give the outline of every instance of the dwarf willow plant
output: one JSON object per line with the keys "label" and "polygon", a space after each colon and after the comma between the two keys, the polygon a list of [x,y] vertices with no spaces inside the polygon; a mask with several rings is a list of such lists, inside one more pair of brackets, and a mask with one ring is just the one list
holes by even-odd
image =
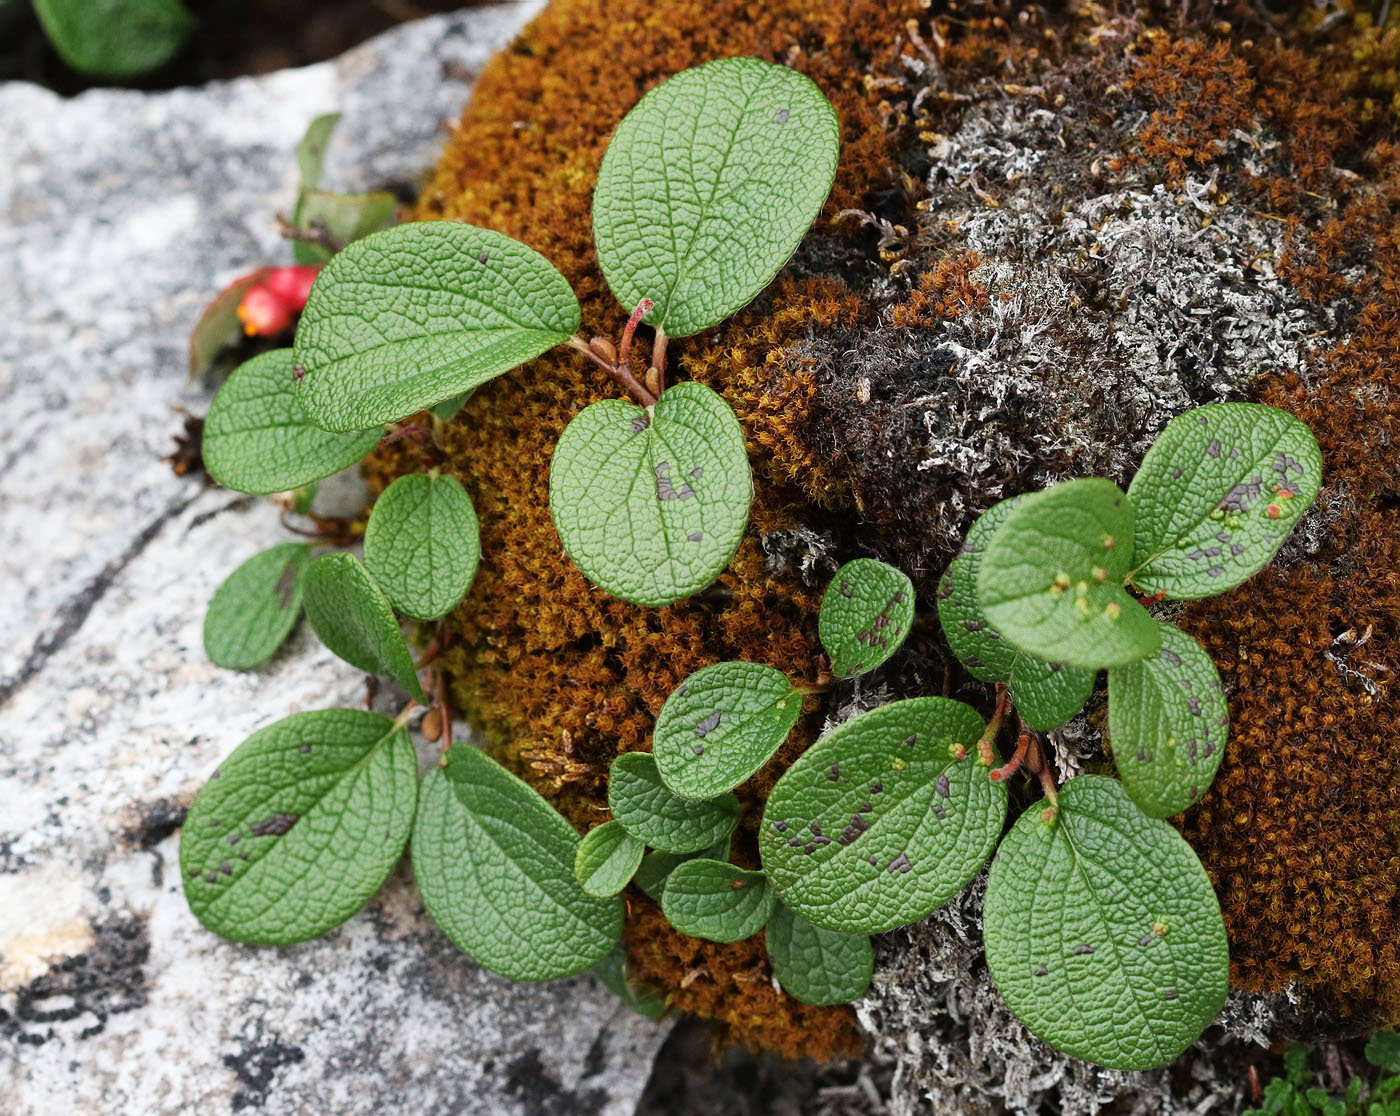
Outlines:
{"label": "dwarf willow plant", "polygon": [[[577,336],[581,307],[564,277],[536,251],[495,231],[452,222],[424,222],[371,233],[390,216],[374,195],[344,198],[319,191],[321,160],[335,118],[318,118],[297,151],[303,182],[291,228],[303,263],[326,262],[309,295],[291,348],[264,353],[237,368],[215,398],[204,428],[204,460],[214,480],[248,494],[291,493],[289,504],[305,511],[312,485],[358,461],[385,437],[385,427],[429,409],[435,422],[452,416],[476,387],[557,345],[568,345],[599,365],[629,393],[586,406],[561,435],[551,473],[550,507],[566,550],[597,585],[636,604],[665,605],[707,586],[730,560],[746,525],[753,486],[741,428],[725,400],[698,382],[666,386],[667,340],[706,329],[749,302],[787,261],[831,190],[839,143],[833,109],[811,81],[781,66],[737,57],[686,71],[648,93],[623,121],[605,155],[595,196],[594,223],[602,272],[631,315],[618,344]],[[434,710],[446,744],[443,760],[419,784],[406,711],[394,720],[350,709],[301,713],[256,732],[227,758],[194,800],[181,839],[181,868],[191,909],[209,929],[240,942],[283,945],[321,934],[349,917],[377,890],[410,840],[415,874],[429,912],[456,944],[486,967],[517,979],[552,979],[593,967],[642,1011],[656,1007],[618,955],[624,884],[658,887],[682,860],[702,852],[722,863],[740,810],[732,794],[675,809],[650,756],[623,757],[610,796],[618,822],[584,839],[534,790],[476,749],[452,744],[441,674],[435,675]],[[289,542],[252,557],[218,589],[205,621],[205,647],[215,663],[248,670],[274,655],[302,612],[330,651],[365,673],[393,678],[419,705],[429,703],[400,620],[432,621],[451,611],[469,590],[480,558],[477,521],[469,496],[456,479],[434,471],[397,478],[378,498],[365,529],[363,558]],[[649,359],[639,379],[630,352],[644,323],[654,332]],[[734,932],[768,921],[766,890]],[[389,435],[433,438],[431,426],[408,422]],[[693,902],[694,925],[712,928],[716,913]]]}
{"label": "dwarf willow plant", "polygon": [[[961,890],[991,858],[984,915],[988,966],[1008,1005],[1037,1036],[1067,1053],[1114,1068],[1142,1069],[1168,1061],[1191,1043],[1222,1008],[1228,986],[1225,924],[1210,882],[1192,849],[1164,819],[1198,801],[1219,768],[1229,723],[1215,665],[1194,639],[1152,618],[1145,605],[1164,598],[1195,598],[1235,586],[1267,563],[1318,492],[1322,459],[1310,431],[1285,412],[1248,403],[1202,406],[1173,421],[1152,448],[1127,493],[1105,479],[1075,480],[997,505],[979,519],[939,585],[938,614],[950,646],[975,677],[998,685],[997,709],[989,723],[968,704],[935,696],[893,702],[856,717],[820,738],[781,775],[768,798],[759,832],[760,873],[702,856],[669,864],[659,902],[674,928],[693,936],[730,942],[763,929],[775,976],[793,996],[820,1005],[861,995],[871,976],[871,935],[920,920]],[[584,840],[620,824],[635,840],[625,860],[613,857],[607,887],[621,890],[627,866],[645,863],[637,844],[684,855],[731,828],[737,815],[730,791],[769,761],[794,727],[806,689],[759,663],[729,662],[696,671],[670,695],[657,718],[650,755],[627,752],[613,763],[612,820]],[[822,601],[818,631],[836,679],[872,669],[899,647],[913,620],[913,590],[903,573],[863,558],[839,569]],[[1120,779],[1085,773],[1057,787],[1039,732],[1061,726],[1082,708],[1101,669],[1108,669],[1108,738]],[[1005,832],[1009,777],[1024,766],[1039,775],[1044,794]],[[1000,765],[995,742],[1015,717],[1018,745],[1010,762]],[[578,858],[579,879],[598,879],[586,857]]]}

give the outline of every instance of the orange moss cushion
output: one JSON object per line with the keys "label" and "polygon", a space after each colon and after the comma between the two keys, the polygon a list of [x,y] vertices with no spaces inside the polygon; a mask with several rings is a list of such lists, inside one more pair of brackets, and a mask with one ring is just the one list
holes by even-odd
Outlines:
{"label": "orange moss cushion", "polygon": [[[1170,180],[1220,159],[1232,131],[1262,117],[1279,130],[1301,172],[1292,181],[1259,182],[1256,206],[1278,205],[1304,244],[1290,277],[1315,300],[1371,299],[1351,337],[1324,360],[1321,393],[1282,379],[1263,380],[1260,399],[1293,409],[1319,433],[1336,502],[1331,549],[1310,565],[1267,573],[1214,605],[1193,606],[1187,621],[1233,683],[1233,737],[1218,785],[1183,823],[1219,887],[1231,933],[1235,983],[1271,991],[1299,981],[1336,1009],[1348,1004],[1369,1020],[1400,1020],[1400,759],[1382,705],[1317,664],[1340,630],[1371,627],[1373,654],[1384,659],[1396,633],[1400,531],[1395,480],[1397,312],[1396,148],[1357,151],[1356,128],[1364,117],[1369,137],[1395,139],[1395,108],[1378,107],[1372,74],[1394,69],[1395,42],[1357,62],[1349,45],[1308,40],[1311,54],[1223,35],[1143,35],[1135,96],[1153,109],[1131,153]],[[661,610],[630,606],[593,589],[565,557],[547,511],[549,457],[563,427],[585,404],[616,393],[604,374],[566,350],[549,354],[481,389],[445,432],[446,467],[466,483],[480,516],[483,559],[473,592],[442,628],[456,699],[512,764],[583,830],[606,819],[606,770],[616,752],[648,748],[652,721],[669,691],[693,670],[724,658],[748,658],[810,680],[820,668],[814,621],[820,586],[772,569],[760,540],[837,516],[859,531],[862,501],[824,451],[841,433],[818,429],[817,376],[802,354],[808,337],[872,324],[874,306],[851,281],[788,276],[732,321],[674,346],[673,366],[723,392],[744,424],[757,483],[752,525],[729,570],[698,598]],[[486,69],[419,204],[419,217],[461,219],[500,230],[539,249],[563,271],[581,297],[585,333],[616,336],[626,316],[603,284],[592,249],[590,205],[596,171],[611,130],[644,91],[674,72],[715,57],[746,53],[793,65],[813,78],[836,104],[844,147],[834,192],[814,237],[830,266],[810,273],[852,276],[898,261],[873,235],[836,217],[910,185],[902,160],[920,136],[883,94],[902,61],[939,40],[949,89],[977,77],[1018,78],[1077,50],[1083,65],[1122,66],[1121,48],[1099,62],[1086,16],[1066,17],[1057,34],[1030,40],[992,15],[930,25],[920,0],[558,0]],[[626,943],[637,974],[666,990],[675,1006],[718,1021],[727,1037],[794,1055],[833,1056],[857,1045],[850,1009],[804,1007],[774,988],[760,938],[730,946],[697,942],[670,931],[652,902],[630,888]],[[987,293],[968,280],[977,257],[949,256],[892,309],[897,328],[917,328],[987,304]],[[814,698],[803,722],[778,757],[740,792],[753,805],[820,728]],[[1339,205],[1330,248],[1307,236],[1319,188]],[[376,484],[420,463],[402,442],[373,460]],[[1321,75],[1327,51],[1351,67],[1342,99]],[[945,653],[932,630],[914,636],[914,653],[936,663]],[[736,837],[736,856],[752,864],[754,809]],[[1359,261],[1371,277],[1360,296],[1346,287]],[[1330,173],[1343,162],[1367,189]]]}

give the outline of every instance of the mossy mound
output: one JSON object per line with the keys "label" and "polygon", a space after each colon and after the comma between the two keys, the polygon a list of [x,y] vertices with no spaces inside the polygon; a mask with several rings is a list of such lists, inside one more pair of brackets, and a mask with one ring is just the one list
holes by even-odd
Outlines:
{"label": "mossy mound", "polygon": [[[1238,25],[1142,11],[1107,22],[1087,8],[1059,15],[974,4],[932,10],[916,0],[557,0],[485,72],[418,209],[421,217],[469,220],[523,239],[555,262],[580,293],[586,333],[615,336],[626,316],[604,286],[592,250],[590,207],[595,173],[612,128],[645,90],[674,72],[714,57],[747,53],[790,64],[811,76],[836,104],[844,136],[836,187],[822,219],[781,279],[735,320],[673,346],[673,366],[725,394],[746,429],[757,489],[751,526],[729,570],[700,597],[659,611],[630,606],[591,588],[564,555],[547,511],[549,454],[569,417],[615,388],[576,354],[552,353],[482,389],[445,432],[447,465],[470,489],[481,520],[483,561],[473,592],[442,629],[457,700],[515,766],[582,829],[605,819],[607,766],[617,752],[648,747],[653,716],[686,673],[723,658],[751,658],[808,680],[820,669],[814,614],[824,580],[840,561],[869,552],[910,570],[925,598],[972,517],[996,499],[1090,470],[1125,480],[1153,435],[1182,408],[1217,398],[1254,398],[1291,409],[1315,428],[1326,454],[1325,496],[1279,564],[1223,599],[1187,609],[1186,626],[1211,649],[1231,690],[1233,736],[1217,787],[1181,823],[1216,880],[1231,932],[1235,984],[1262,991],[1302,988],[1336,1029],[1400,1020],[1400,752],[1390,744],[1382,705],[1397,622],[1398,496],[1393,477],[1399,382],[1400,33],[1380,34],[1359,14],[1318,26],[1242,12]],[[634,888],[625,940],[638,973],[666,990],[677,1007],[717,1020],[728,1037],[793,1055],[832,1056],[857,1043],[849,1010],[805,1008],[774,990],[760,940],[721,947],[676,936]],[[908,647],[848,701],[951,690],[976,703],[987,697],[949,662],[935,625],[916,629]],[[753,805],[822,726],[814,698],[797,734],[742,794]],[[1062,768],[1097,762],[1098,729],[1083,720],[1056,741]],[[420,463],[402,446],[375,458],[377,484]],[[751,863],[757,810],[749,810],[735,847]]]}

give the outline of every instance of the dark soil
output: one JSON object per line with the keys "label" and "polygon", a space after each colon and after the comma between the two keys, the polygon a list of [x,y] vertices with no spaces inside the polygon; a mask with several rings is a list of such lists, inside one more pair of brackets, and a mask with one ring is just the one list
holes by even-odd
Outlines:
{"label": "dark soil", "polygon": [[[198,22],[183,50],[169,64],[126,85],[142,89],[162,89],[304,65],[328,59],[397,24],[434,13],[472,5],[482,0],[185,0]],[[28,0],[14,0],[0,5],[0,80],[29,80],[68,96],[97,85],[113,84],[84,76],[67,67],[49,45]]]}

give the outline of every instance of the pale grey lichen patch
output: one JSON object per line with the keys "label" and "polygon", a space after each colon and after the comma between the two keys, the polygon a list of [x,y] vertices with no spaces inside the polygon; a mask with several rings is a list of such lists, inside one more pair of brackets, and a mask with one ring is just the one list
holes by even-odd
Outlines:
{"label": "pale grey lichen patch", "polygon": [[[1278,277],[1277,264],[1285,248],[1285,228],[1207,176],[1170,187],[1140,171],[1135,179],[1106,177],[1107,155],[1123,149],[1138,112],[1087,114],[1072,95],[1054,112],[1035,99],[1004,94],[990,86],[977,92],[957,128],[931,145],[917,227],[903,231],[866,214],[900,250],[900,264],[875,280],[870,291],[883,310],[855,329],[812,334],[793,354],[821,373],[812,436],[850,482],[875,549],[908,567],[940,570],[975,515],[998,499],[1073,476],[1098,473],[1126,484],[1153,439],[1172,417],[1195,405],[1243,396],[1264,373],[1307,372],[1316,345],[1334,324]],[[927,325],[895,327],[894,311],[921,274],[956,259],[972,263],[968,278],[987,295],[983,303]],[[1233,142],[1257,160],[1270,150],[1261,138],[1242,136]]]}

